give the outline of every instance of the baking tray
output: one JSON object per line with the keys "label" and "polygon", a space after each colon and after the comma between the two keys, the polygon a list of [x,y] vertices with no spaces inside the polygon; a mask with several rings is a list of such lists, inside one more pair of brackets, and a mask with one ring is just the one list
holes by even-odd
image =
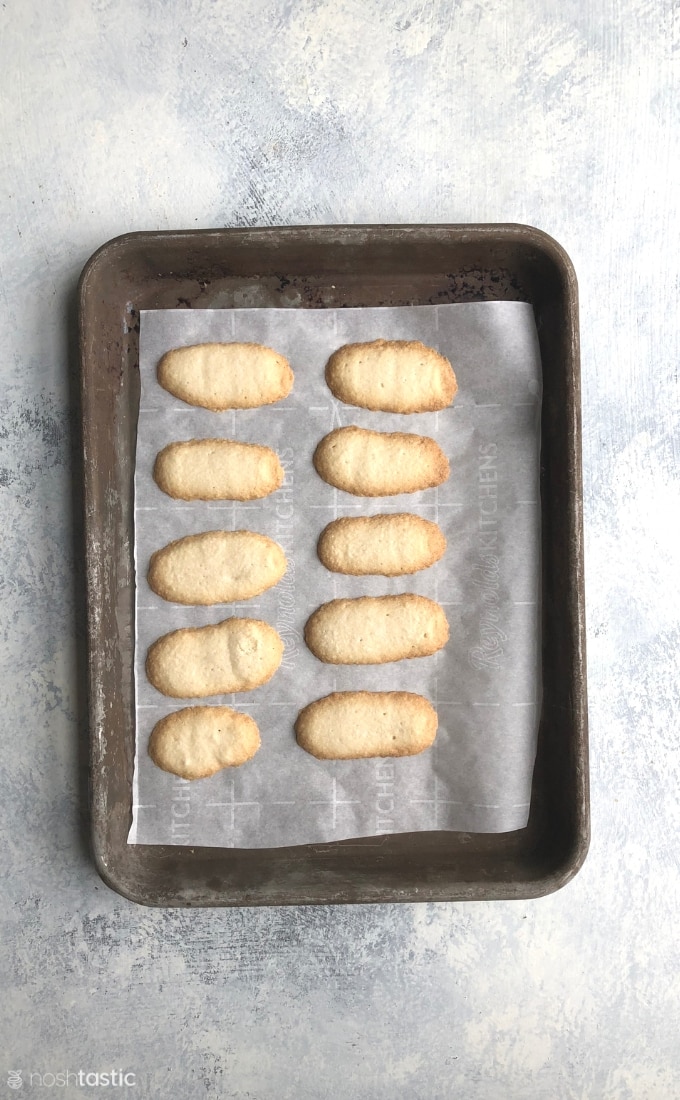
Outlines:
{"label": "baking tray", "polygon": [[[580,869],[589,844],[589,813],[583,564],[580,399],[577,286],[572,264],[561,246],[543,232],[521,224],[290,227],[127,234],[103,245],[86,264],[79,285],[82,421],[89,649],[90,779],[93,850],[99,873],[109,886],[131,900],[155,906],[220,906],[522,898],[544,895],[564,885]],[[487,300],[527,301],[534,306],[542,359],[543,385],[541,461],[543,697],[529,823],[526,829],[504,834],[425,832],[288,848],[249,850],[126,844],[131,817],[135,729],[133,669],[134,619],[133,482],[140,383],[138,366],[139,316],[141,309],[262,307],[325,308],[438,304]]]}

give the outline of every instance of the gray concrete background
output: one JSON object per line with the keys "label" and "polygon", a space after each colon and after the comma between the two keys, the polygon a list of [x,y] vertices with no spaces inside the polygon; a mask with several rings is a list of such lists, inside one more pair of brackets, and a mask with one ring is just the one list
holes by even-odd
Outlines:
{"label": "gray concrete background", "polygon": [[[128,1095],[186,1098],[472,1098],[504,1100],[680,1097],[678,938],[680,527],[678,339],[678,84],[680,12],[676,0],[299,0],[212,0],[8,0],[0,5],[0,76],[4,125],[0,153],[0,403],[0,537],[2,761],[0,795],[3,829],[0,1095],[98,1095],[100,1089],[30,1083],[30,1074],[124,1069],[137,1075]],[[577,879],[557,895],[527,903],[180,912],[141,910],[100,884],[83,844],[78,761],[84,731],[76,679],[76,630],[82,553],[73,540],[68,321],[78,271],[95,246],[126,230],[286,223],[504,221],[531,222],[557,237],[576,263],[582,298],[585,490],[593,819],[592,852]],[[6,1086],[10,1070],[20,1071],[22,1086]]]}

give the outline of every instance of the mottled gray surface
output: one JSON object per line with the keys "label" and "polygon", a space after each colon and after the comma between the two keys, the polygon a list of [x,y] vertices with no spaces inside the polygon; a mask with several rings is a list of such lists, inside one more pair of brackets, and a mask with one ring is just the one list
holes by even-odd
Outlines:
{"label": "mottled gray surface", "polygon": [[[45,1092],[28,1074],[123,1068],[138,1075],[131,1094],[150,1097],[443,1098],[502,1100],[680,1098],[678,912],[679,761],[680,509],[677,295],[678,81],[680,12],[676,0],[392,0],[327,0],[164,3],[160,0],[8,0],[0,5],[0,77],[7,123],[0,151],[2,414],[0,428],[3,761],[0,798],[4,827],[2,910],[2,1096]],[[76,630],[82,562],[73,548],[69,326],[76,275],[95,246],[131,228],[370,221],[526,221],[553,233],[569,251],[581,279],[593,812],[592,852],[577,880],[555,896],[531,903],[182,912],[147,911],[122,901],[99,882],[83,841],[78,739],[85,733],[76,675]],[[22,1090],[5,1088],[9,1069],[22,1070]],[[73,1078],[61,1096],[83,1095]]]}

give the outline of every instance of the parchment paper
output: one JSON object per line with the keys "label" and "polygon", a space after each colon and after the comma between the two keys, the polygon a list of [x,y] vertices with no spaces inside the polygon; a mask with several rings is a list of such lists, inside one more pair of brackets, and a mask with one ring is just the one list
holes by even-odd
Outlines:
{"label": "parchment paper", "polygon": [[[135,485],[137,739],[131,843],[257,847],[281,846],[415,830],[509,831],[527,825],[540,701],[539,536],[539,437],[541,366],[532,308],[524,303],[497,302],[403,308],[178,310],[142,312],[140,339],[141,392]],[[145,750],[153,725],[169,711],[203,702],[169,700],[145,679],[146,648],[163,633],[185,626],[211,624],[238,614],[268,620],[286,642],[283,664],[271,682],[254,692],[211,698],[206,703],[227,704],[252,715],[261,730],[262,748],[248,764],[201,781],[187,782],[155,768]],[[451,641],[435,656],[375,666],[324,665],[307,650],[302,635],[305,620],[321,603],[336,597],[412,591],[440,601],[450,621]],[[319,762],[297,747],[292,726],[301,707],[334,690],[408,690],[429,697],[439,713],[439,728],[434,748],[413,758]],[[184,534],[219,529],[254,529],[280,542],[290,565],[280,585],[245,604],[197,608],[169,604],[151,592],[145,578],[150,553]],[[453,407],[440,413],[403,415],[368,412],[338,403],[325,385],[324,368],[329,354],[344,343],[378,338],[419,339],[450,357],[460,385]],[[293,393],[281,403],[261,409],[219,413],[194,408],[167,394],[156,382],[156,363],[166,350],[190,343],[233,340],[262,342],[287,356],[296,375]],[[331,488],[316,475],[311,460],[316,443],[331,429],[348,424],[434,436],[451,460],[451,477],[442,487],[415,494],[365,500]],[[286,472],[285,485],[268,499],[249,503],[175,502],[160,491],[151,477],[155,455],[169,441],[218,436],[265,444],[277,449]],[[317,535],[334,517],[410,511],[439,522],[449,541],[445,558],[428,570],[403,578],[347,577],[327,572],[316,556]]]}

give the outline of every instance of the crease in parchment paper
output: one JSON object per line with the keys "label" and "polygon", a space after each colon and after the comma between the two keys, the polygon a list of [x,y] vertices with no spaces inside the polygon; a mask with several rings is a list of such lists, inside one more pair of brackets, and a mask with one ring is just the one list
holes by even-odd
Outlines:
{"label": "crease in parchment paper", "polygon": [[[532,307],[523,303],[497,302],[454,305],[330,310],[306,309],[163,310],[142,312],[140,339],[141,391],[135,477],[136,637],[135,649],[136,742],[131,843],[253,848],[295,845],[418,830],[501,832],[523,828],[527,823],[541,698],[539,449],[540,445],[541,365]],[[278,630],[285,643],[283,664],[270,683],[252,692],[187,702],[164,697],[149,684],[143,667],[149,644],[169,630],[218,622],[233,615],[263,618]],[[322,603],[333,598],[413,592],[438,600],[447,614],[452,635],[446,648],[433,656],[376,666],[332,666],[316,660],[303,643],[305,619]],[[437,709],[440,724],[434,747],[416,758],[318,761],[296,746],[293,725],[301,707],[335,690],[405,690],[425,695]],[[146,574],[150,553],[183,535],[216,529],[249,529],[274,537],[287,553],[289,571],[276,587],[244,604],[194,608],[167,603],[149,589]],[[422,340],[451,359],[460,387],[452,407],[437,413],[403,415],[371,412],[336,402],[324,381],[328,356],[344,343],[380,338]],[[287,356],[295,373],[294,391],[282,402],[264,408],[216,413],[184,404],[157,385],[156,364],[165,350],[192,343],[236,340],[263,343]],[[377,430],[413,432],[434,437],[450,459],[451,476],[442,486],[419,493],[372,499],[354,497],[321,481],[311,463],[317,442],[333,428],[352,424]],[[282,488],[264,500],[248,502],[181,502],[162,494],[151,477],[155,456],[170,440],[221,436],[274,447],[287,474]],[[430,569],[405,577],[348,577],[328,572],[317,559],[316,543],[321,530],[335,517],[405,511],[439,522],[449,542],[444,558]],[[262,748],[249,763],[203,780],[188,782],[155,768],[145,749],[158,719],[183,705],[227,704],[254,717],[261,731]]]}

